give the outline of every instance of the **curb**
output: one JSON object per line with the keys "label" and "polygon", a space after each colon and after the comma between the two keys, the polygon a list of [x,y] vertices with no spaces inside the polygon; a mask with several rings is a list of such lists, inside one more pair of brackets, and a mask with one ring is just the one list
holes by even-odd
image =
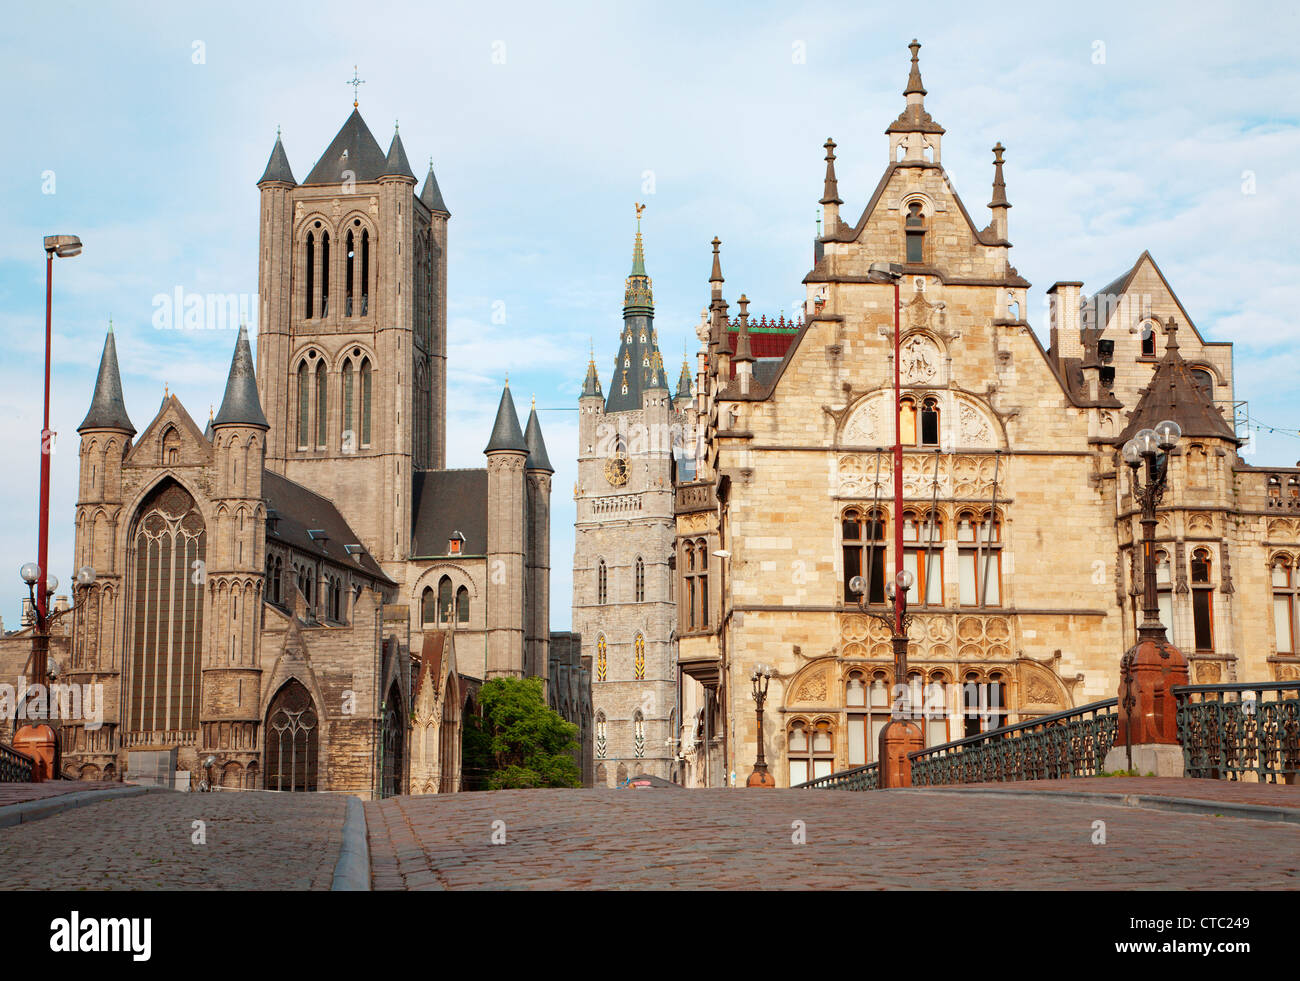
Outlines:
{"label": "curb", "polygon": [[349,797],[347,805],[340,851],[331,886],[331,891],[371,891],[371,879],[366,822],[363,803],[358,797]]}
{"label": "curb", "polygon": [[31,822],[53,816],[63,811],[104,801],[136,796],[153,792],[160,788],[141,786],[124,786],[105,790],[77,792],[0,807],[0,828],[10,827]]}
{"label": "curb", "polygon": [[1006,790],[994,789],[969,790],[953,788],[908,788],[899,791],[908,794],[982,795],[1036,799],[1062,799],[1076,802],[1142,808],[1175,812],[1211,815],[1300,825],[1300,808],[1279,807],[1231,802],[1218,802],[1201,799],[1137,794],[1061,791]]}

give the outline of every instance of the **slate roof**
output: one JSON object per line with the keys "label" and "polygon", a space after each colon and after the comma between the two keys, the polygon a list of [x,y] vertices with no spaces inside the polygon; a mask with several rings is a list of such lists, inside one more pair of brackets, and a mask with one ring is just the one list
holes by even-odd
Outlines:
{"label": "slate roof", "polygon": [[432,165],[432,161],[430,161],[429,169],[419,199],[434,213],[439,213],[451,216],[444,202]]}
{"label": "slate roof", "polygon": [[420,667],[412,693],[412,700],[416,699],[425,683],[437,685],[440,678],[444,651],[452,645],[447,643],[448,635],[441,631],[424,631],[422,635],[422,643],[420,653]]}
{"label": "slate roof", "polygon": [[490,440],[484,451],[486,453],[502,450],[527,451],[528,448],[521,430],[508,383],[503,390]]}
{"label": "slate roof", "polygon": [[259,186],[264,183],[275,181],[285,182],[291,184],[296,184],[280,137],[277,132],[277,138],[263,175],[257,182]]}
{"label": "slate roof", "polygon": [[441,557],[447,554],[449,538],[458,531],[464,535],[463,553],[469,555],[485,555],[487,551],[487,527],[488,474],[486,468],[414,471],[412,487],[412,532],[411,553],[413,558]]}
{"label": "slate roof", "polygon": [[338,184],[344,181],[343,171],[351,171],[358,182],[373,181],[384,175],[387,165],[387,158],[357,110],[354,109],[332,142],[304,181],[304,185]]}
{"label": "slate roof", "polygon": [[[347,545],[360,543],[360,539],[331,501],[273,471],[263,470],[263,498],[269,511],[275,511],[275,521],[268,520],[267,538],[293,547],[308,554],[325,558],[340,565],[358,568],[386,584],[394,584],[368,552],[353,550],[350,555]],[[309,529],[324,533],[324,538],[310,536]]]}
{"label": "slate roof", "polygon": [[1142,429],[1152,428],[1165,419],[1171,419],[1180,425],[1184,437],[1209,437],[1225,439],[1240,444],[1232,427],[1215,406],[1191,374],[1191,370],[1181,356],[1176,336],[1178,329],[1171,316],[1165,329],[1167,336],[1165,352],[1122,433],[1115,440],[1115,445],[1121,445]]}
{"label": "slate roof", "polygon": [[114,335],[110,327],[105,339],[92,402],[86,417],[77,428],[78,432],[90,429],[118,429],[134,435],[136,431],[130,420],[125,407],[115,346]]}
{"label": "slate roof", "polygon": [[536,409],[532,407],[525,432],[525,441],[529,451],[529,455],[526,461],[526,470],[543,470],[553,474],[555,471],[549,460]]}
{"label": "slate roof", "polygon": [[385,162],[384,176],[400,176],[415,179],[415,176],[410,167],[399,133],[395,130]]}
{"label": "slate roof", "polygon": [[262,409],[256,385],[254,365],[246,326],[241,324],[221,407],[213,422],[214,427],[226,424],[240,424],[270,429]]}

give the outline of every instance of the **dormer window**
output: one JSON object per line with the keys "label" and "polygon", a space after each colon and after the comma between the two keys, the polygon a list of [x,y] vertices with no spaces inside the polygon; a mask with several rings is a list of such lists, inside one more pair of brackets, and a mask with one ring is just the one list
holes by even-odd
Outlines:
{"label": "dormer window", "polygon": [[463,546],[466,539],[464,535],[457,529],[449,539],[448,546],[448,555],[459,555],[463,553]]}
{"label": "dormer window", "polygon": [[1141,357],[1156,357],[1156,345],[1154,325],[1150,322],[1142,324]]}
{"label": "dormer window", "polygon": [[925,222],[921,203],[913,201],[908,207],[908,213],[905,219],[906,249],[906,263],[923,263],[924,249]]}
{"label": "dormer window", "polygon": [[1208,370],[1203,368],[1192,368],[1191,373],[1192,379],[1205,394],[1208,399],[1213,400],[1214,388],[1214,381],[1212,373]]}

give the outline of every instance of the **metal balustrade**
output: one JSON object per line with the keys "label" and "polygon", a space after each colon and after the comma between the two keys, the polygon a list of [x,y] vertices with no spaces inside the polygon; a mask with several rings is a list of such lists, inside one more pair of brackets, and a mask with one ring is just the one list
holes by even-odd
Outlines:
{"label": "metal balustrade", "polygon": [[34,758],[0,742],[0,783],[31,782],[35,762]]}
{"label": "metal balustrade", "polygon": [[1260,782],[1293,784],[1300,769],[1300,681],[1269,683],[1236,683],[1176,686],[1172,689],[1177,702],[1177,730],[1184,752],[1185,776],[1237,780],[1252,772]]}
{"label": "metal balustrade", "polygon": [[878,763],[872,763],[835,773],[796,785],[791,789],[837,789],[858,791],[879,789],[879,776]]}

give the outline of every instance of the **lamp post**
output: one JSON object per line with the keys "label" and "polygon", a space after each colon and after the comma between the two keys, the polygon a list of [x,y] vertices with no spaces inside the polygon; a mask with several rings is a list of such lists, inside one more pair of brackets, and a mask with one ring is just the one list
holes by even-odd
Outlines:
{"label": "lamp post", "polygon": [[[869,267],[868,276],[869,281],[879,283],[892,283],[894,296],[894,317],[893,338],[895,443],[893,449],[894,534],[895,544],[895,579],[903,575],[902,468],[901,420],[900,311],[899,283],[904,269],[899,263],[876,262]],[[901,594],[893,597],[894,615],[895,622],[891,630],[894,635],[905,634],[903,623],[904,598]]]}
{"label": "lamp post", "polygon": [[[1139,628],[1139,639],[1165,640],[1165,627],[1159,619],[1154,551],[1154,536],[1156,525],[1156,509],[1163,497],[1167,484],[1169,452],[1176,446],[1182,434],[1180,426],[1172,420],[1164,420],[1153,429],[1143,429],[1124,444],[1121,452],[1124,462],[1131,468],[1133,496],[1140,506],[1143,541],[1143,621]],[[1146,482],[1142,482],[1139,476],[1144,461],[1146,466]]]}
{"label": "lamp post", "polygon": [[746,787],[775,788],[776,781],[768,771],[764,753],[763,726],[764,705],[773,671],[771,667],[765,664],[758,664],[751,673],[752,690],[757,710],[757,750],[755,766],[747,781]]}

